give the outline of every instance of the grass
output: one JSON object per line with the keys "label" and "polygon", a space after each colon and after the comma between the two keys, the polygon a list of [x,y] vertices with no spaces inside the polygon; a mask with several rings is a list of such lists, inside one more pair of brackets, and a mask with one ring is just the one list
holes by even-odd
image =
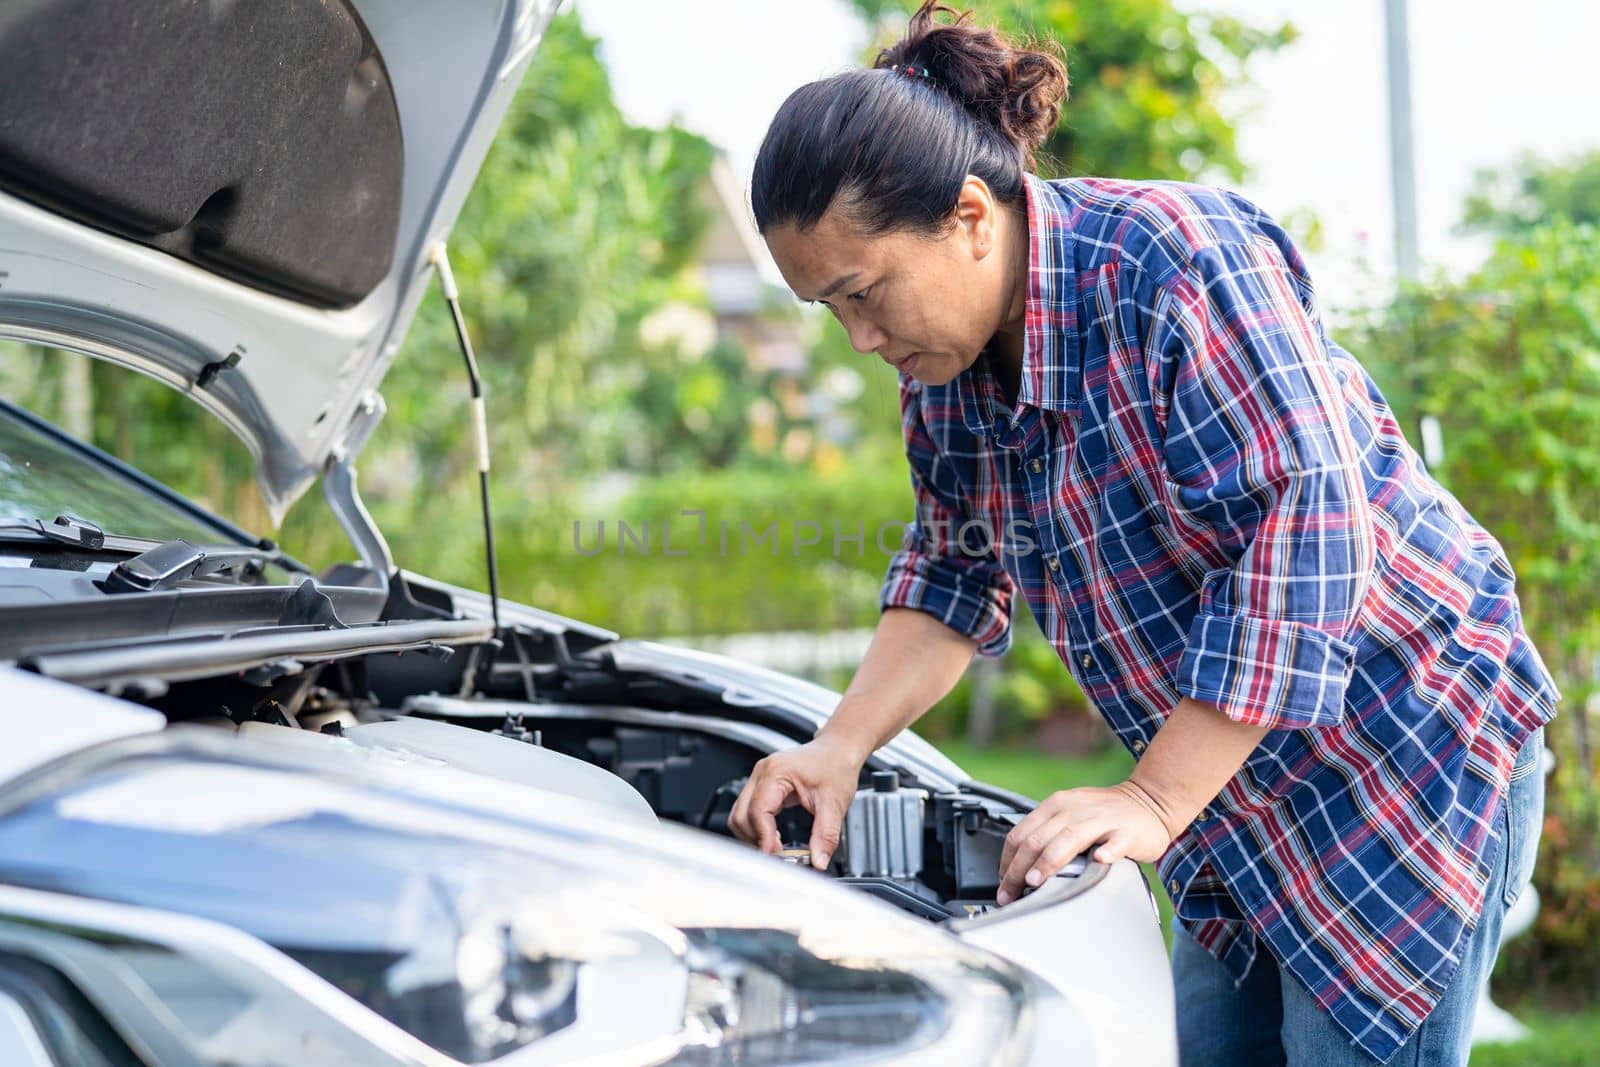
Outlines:
{"label": "grass", "polygon": [[[1133,766],[1131,757],[1118,748],[1080,758],[1064,758],[1016,748],[978,748],[959,741],[939,742],[939,748],[975,778],[1040,800],[1057,790],[1082,786],[1108,786],[1124,779]],[[1514,1009],[1514,1014],[1530,1029],[1530,1036],[1521,1042],[1476,1047],[1471,1054],[1470,1067],[1594,1067],[1600,1063],[1600,1006],[1573,1013],[1550,1012],[1531,1005]],[[1172,907],[1151,865],[1142,865],[1161,910],[1163,936],[1167,936]]]}
{"label": "grass", "polygon": [[1600,1061],[1600,1008],[1573,1014],[1557,1014],[1531,1009],[1524,1013],[1516,1013],[1519,1020],[1529,1027],[1530,1036],[1521,1042],[1495,1045],[1481,1045],[1474,1048],[1470,1061],[1472,1067],[1591,1067]]}
{"label": "grass", "polygon": [[964,742],[939,742],[939,748],[977,780],[988,782],[1039,800],[1058,790],[1083,786],[1109,786],[1126,778],[1133,768],[1132,758],[1120,748],[1107,748],[1102,752],[1080,758],[1067,758],[1042,754],[1026,749],[977,747]]}

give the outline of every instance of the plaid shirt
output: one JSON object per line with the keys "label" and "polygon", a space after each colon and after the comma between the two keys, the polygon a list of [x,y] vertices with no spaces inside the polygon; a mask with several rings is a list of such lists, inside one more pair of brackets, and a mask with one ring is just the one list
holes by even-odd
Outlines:
{"label": "plaid shirt", "polygon": [[1241,980],[1262,943],[1367,1054],[1386,1061],[1419,1025],[1444,991],[1479,915],[1501,842],[1494,818],[1521,743],[1553,714],[1558,692],[1523,627],[1504,551],[1425,470],[1363,367],[1327,337],[1303,260],[1283,230],[1252,204],[1228,192],[1179,183],[1078,179],[1047,183],[1027,178],[1031,247],[1024,358],[1016,407],[1009,408],[984,358],[943,387],[901,379],[903,426],[916,501],[915,521],[885,580],[882,604],[924,610],[998,655],[1010,645],[1011,595],[1019,586],[1046,637],[1119,738],[1137,757],[1185,695],[1221,708],[1230,718],[1271,728],[1257,750],[1158,864],[1181,922]]}

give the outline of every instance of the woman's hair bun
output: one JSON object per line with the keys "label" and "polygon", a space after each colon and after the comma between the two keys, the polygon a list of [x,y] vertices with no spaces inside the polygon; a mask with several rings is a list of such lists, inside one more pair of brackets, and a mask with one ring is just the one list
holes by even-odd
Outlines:
{"label": "woman's hair bun", "polygon": [[925,0],[911,18],[903,39],[880,52],[873,66],[883,69],[908,65],[927,69],[929,79],[961,103],[974,117],[998,130],[1017,150],[1025,166],[1031,166],[1034,153],[1055,127],[1069,88],[1065,64],[1049,51],[1018,45],[994,30],[969,24],[972,12],[960,13],[936,0]]}
{"label": "woman's hair bun", "polygon": [[1000,204],[1023,211],[1035,152],[1055,128],[1068,85],[1063,62],[1046,50],[1016,45],[994,30],[971,25],[970,16],[929,0],[917,9],[902,40],[880,53],[872,69],[851,69],[801,86],[785,100],[769,126],[752,173],[751,204],[760,233],[789,224],[803,231],[817,224],[835,205],[864,234],[900,231],[937,234],[949,228],[965,182],[972,176],[984,181]]}

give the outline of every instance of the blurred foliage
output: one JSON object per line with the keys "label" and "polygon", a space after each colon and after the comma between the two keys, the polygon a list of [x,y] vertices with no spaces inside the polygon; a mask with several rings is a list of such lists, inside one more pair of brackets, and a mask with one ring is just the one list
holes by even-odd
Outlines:
{"label": "blurred foliage", "polygon": [[0,342],[0,394],[176,488],[212,511],[231,518],[254,531],[268,531],[267,512],[253,481],[254,461],[238,438],[185,395],[117,366],[77,356],[62,357],[53,352],[15,342]]}
{"label": "blurred foliage", "polygon": [[[958,737],[979,737],[1014,743],[1028,740],[1056,755],[1075,755],[1100,749],[1117,754],[1126,754],[1120,745],[1116,745],[1055,650],[1038,627],[1025,600],[1019,594],[1013,602],[1013,646],[1000,661],[992,664],[980,661],[970,668],[949,694],[918,721],[918,732],[942,743]],[[982,726],[976,721],[985,702],[995,709],[991,726]]]}
{"label": "blurred foliage", "polygon": [[1600,605],[1593,582],[1600,569],[1600,353],[1600,230],[1559,220],[1503,240],[1488,263],[1464,282],[1406,291],[1354,348],[1371,365],[1406,426],[1426,411],[1441,420],[1446,448],[1435,474],[1506,547],[1517,574],[1519,592],[1529,628],[1571,684],[1590,677],[1584,656],[1600,650]]}
{"label": "blurred foliage", "polygon": [[[1246,64],[1251,56],[1276,50],[1296,39],[1290,23],[1263,29],[1229,16],[1181,10],[1169,0],[949,0],[957,11],[973,10],[976,21],[1064,51],[1071,90],[1059,126],[1041,150],[1040,171],[1048,176],[1091,174],[1136,179],[1243,178],[1247,170],[1236,148],[1237,103],[1228,95],[1247,85]],[[898,39],[917,4],[907,0],[851,0],[858,9],[881,28],[875,49]]]}
{"label": "blurred foliage", "polygon": [[1135,764],[1130,754],[1121,747],[1109,748],[1089,758],[1067,758],[1043,754],[1030,748],[1002,746],[975,747],[959,740],[950,740],[940,744],[941,750],[975,778],[1019,793],[1037,801],[1058,790],[1087,786],[1108,787],[1126,779]]}
{"label": "blurred foliage", "polygon": [[1528,153],[1509,168],[1478,171],[1468,198],[1459,231],[1503,235],[1512,234],[1560,220],[1600,225],[1600,150],[1592,150],[1561,161],[1549,161]]}
{"label": "blurred foliage", "polygon": [[1405,426],[1431,412],[1443,425],[1444,455],[1434,474],[1504,546],[1515,571],[1526,625],[1564,691],[1562,711],[1546,732],[1558,764],[1549,788],[1545,837],[1535,877],[1543,904],[1532,935],[1507,946],[1507,965],[1521,984],[1599,994],[1593,978],[1600,972],[1600,829],[1594,725],[1600,693],[1600,527],[1600,228],[1566,220],[1552,210],[1551,220],[1502,238],[1487,264],[1463,282],[1407,291],[1354,336],[1351,347],[1371,366]]}
{"label": "blurred foliage", "polygon": [[592,499],[562,515],[546,536],[515,546],[502,568],[521,575],[532,602],[627,633],[656,636],[869,627],[876,622],[879,590],[890,552],[898,546],[912,497],[899,455],[883,452],[828,471],[773,462],[769,466],[687,471],[644,479],[611,501]]}

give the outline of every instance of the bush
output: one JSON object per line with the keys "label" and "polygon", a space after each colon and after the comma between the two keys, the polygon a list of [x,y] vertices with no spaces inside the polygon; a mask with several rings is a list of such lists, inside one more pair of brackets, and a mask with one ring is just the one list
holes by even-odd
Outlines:
{"label": "bush", "polygon": [[1600,1002],[1596,979],[1600,956],[1600,834],[1591,797],[1597,767],[1579,765],[1568,744],[1550,780],[1542,838],[1533,880],[1540,892],[1540,909],[1529,933],[1505,945],[1496,973],[1506,986],[1536,996],[1541,1005],[1593,1005]]}
{"label": "bush", "polygon": [[886,449],[858,456],[856,463],[828,472],[808,468],[748,466],[656,476],[609,503],[591,498],[561,512],[541,514],[517,542],[516,572],[532,576],[532,587],[515,593],[531,602],[633,634],[672,636],[790,630],[828,630],[874,626],[883,575],[911,514],[911,493],[903,457]]}
{"label": "bush", "polygon": [[[1006,655],[992,664],[978,664],[967,673],[947,697],[934,706],[916,727],[921,734],[940,741],[971,734],[973,710],[981,700],[989,700],[995,709],[992,729],[986,732],[988,740],[1000,743],[1016,743],[1033,740],[1047,722],[1064,720],[1083,723],[1073,734],[1092,739],[1088,744],[1073,746],[1073,755],[1104,746],[1107,736],[1098,716],[1034,620],[1025,602],[1019,596],[1014,604],[1013,645]],[[989,692],[979,696],[986,685]]]}
{"label": "bush", "polygon": [[1548,794],[1546,836],[1534,878],[1542,897],[1542,911],[1532,934],[1508,946],[1506,967],[1518,982],[1539,987],[1579,989],[1592,999],[1600,966],[1600,832],[1592,722],[1600,647],[1600,462],[1600,230],[1559,219],[1502,240],[1488,264],[1464,282],[1404,293],[1381,319],[1356,330],[1352,347],[1380,379],[1404,426],[1413,428],[1425,412],[1440,419],[1445,453],[1434,474],[1502,544],[1515,570],[1525,623],[1565,694],[1560,715],[1546,732],[1559,764]]}

